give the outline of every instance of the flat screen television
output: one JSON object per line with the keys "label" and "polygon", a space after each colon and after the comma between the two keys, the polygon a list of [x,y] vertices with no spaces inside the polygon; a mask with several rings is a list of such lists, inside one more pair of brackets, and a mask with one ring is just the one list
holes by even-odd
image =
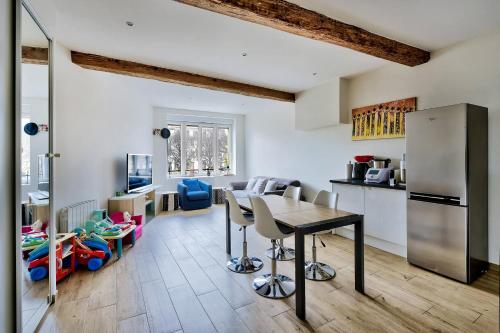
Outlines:
{"label": "flat screen television", "polygon": [[146,154],[135,154],[127,153],[127,192],[130,193],[136,192],[140,192],[152,185],[153,178],[152,167],[152,155]]}

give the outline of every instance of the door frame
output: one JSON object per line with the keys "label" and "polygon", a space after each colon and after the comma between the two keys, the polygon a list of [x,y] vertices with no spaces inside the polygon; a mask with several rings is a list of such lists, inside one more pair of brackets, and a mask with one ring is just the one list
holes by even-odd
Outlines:
{"label": "door frame", "polygon": [[[54,41],[52,36],[48,29],[41,22],[38,15],[28,0],[16,0],[15,7],[16,45],[15,104],[15,122],[16,126],[15,151],[16,168],[15,185],[16,190],[15,199],[16,214],[15,212],[16,244],[16,332],[30,331],[34,331],[38,326],[47,312],[49,308],[54,302],[57,291],[56,286],[56,225],[54,181],[54,161],[53,157],[54,145]],[[21,94],[21,72],[22,56],[21,33],[22,8],[26,9],[34,21],[48,40],[48,110],[49,142],[48,148],[49,166],[49,192],[50,196],[49,203],[49,239],[51,240],[49,244],[49,291],[45,307],[38,312],[38,316],[32,319],[27,327],[23,328],[22,317],[22,286],[21,281],[23,273],[21,247],[21,228],[22,224],[20,211],[21,201],[21,183],[20,174],[21,166],[20,162],[21,142],[21,109],[22,105]]]}

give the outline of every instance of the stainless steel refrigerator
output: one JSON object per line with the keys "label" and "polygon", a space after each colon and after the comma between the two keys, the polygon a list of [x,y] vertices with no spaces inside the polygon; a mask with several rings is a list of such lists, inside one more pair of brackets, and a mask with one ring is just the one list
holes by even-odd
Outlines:
{"label": "stainless steel refrigerator", "polygon": [[470,104],[459,104],[409,113],[406,117],[407,191],[407,258],[410,263],[469,284],[488,268],[488,109]]}

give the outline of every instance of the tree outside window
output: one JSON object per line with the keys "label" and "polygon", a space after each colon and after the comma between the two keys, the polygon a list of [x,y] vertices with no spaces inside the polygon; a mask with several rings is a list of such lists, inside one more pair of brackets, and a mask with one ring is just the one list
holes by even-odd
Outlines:
{"label": "tree outside window", "polygon": [[181,175],[181,125],[169,125],[168,128],[171,134],[167,142],[168,156],[168,171],[169,175],[176,176]]}
{"label": "tree outside window", "polygon": [[231,125],[225,125],[202,123],[176,123],[167,125],[172,134],[168,140],[167,148],[168,176],[197,176],[204,175],[208,176],[225,174],[231,170]]}

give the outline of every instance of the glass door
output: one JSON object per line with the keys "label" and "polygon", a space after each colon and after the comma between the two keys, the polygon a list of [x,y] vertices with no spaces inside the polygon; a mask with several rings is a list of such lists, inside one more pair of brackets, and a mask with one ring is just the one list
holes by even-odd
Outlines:
{"label": "glass door", "polygon": [[54,300],[56,268],[55,245],[55,220],[53,196],[52,143],[52,64],[51,57],[52,41],[30,6],[23,1],[20,16],[20,42],[22,50],[22,59],[20,75],[20,105],[17,117],[20,148],[18,170],[20,174],[17,194],[19,214],[17,224],[20,246],[18,261],[20,304],[20,317],[19,324],[24,332],[33,332]]}

